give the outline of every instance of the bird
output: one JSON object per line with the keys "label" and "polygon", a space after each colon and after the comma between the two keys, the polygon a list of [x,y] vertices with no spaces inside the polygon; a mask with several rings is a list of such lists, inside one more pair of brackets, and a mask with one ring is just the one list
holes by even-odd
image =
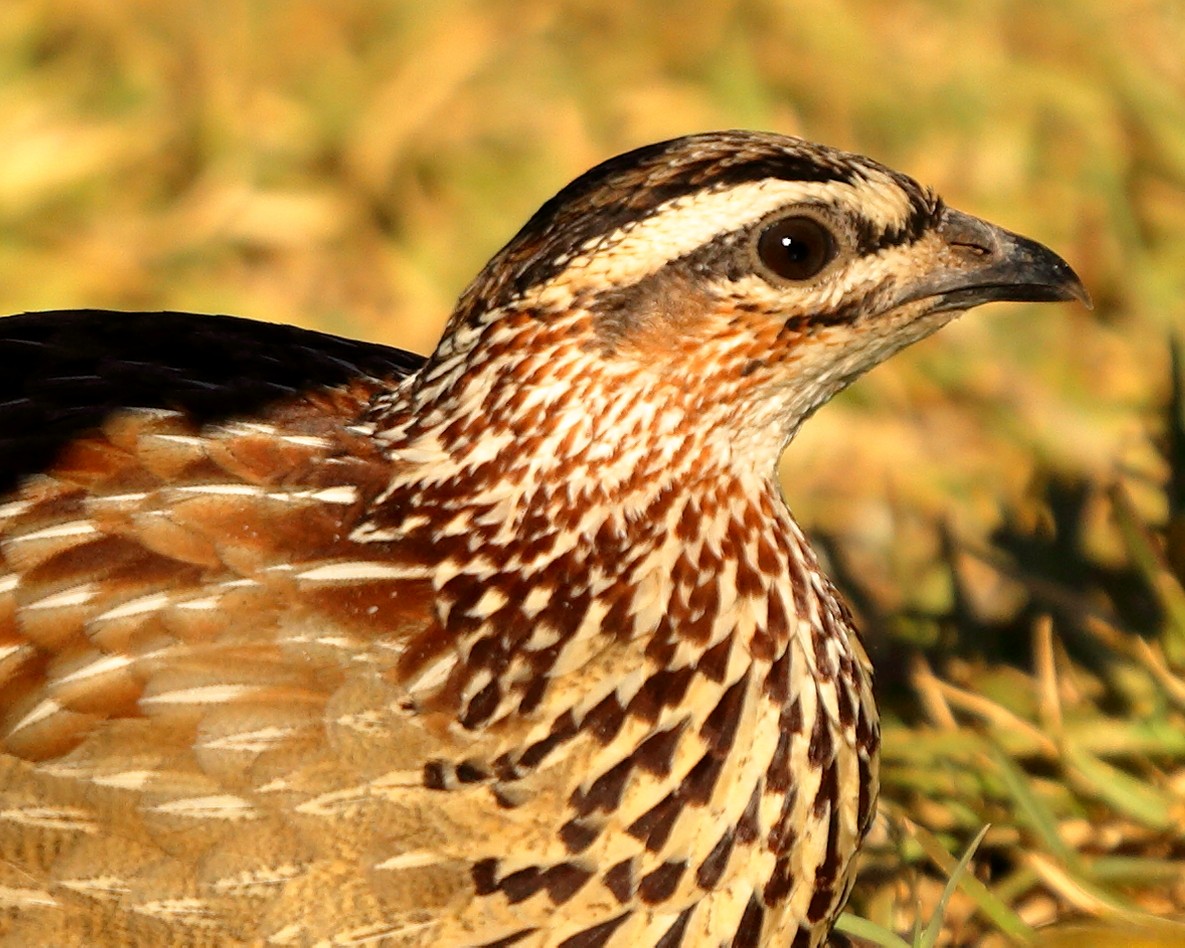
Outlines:
{"label": "bird", "polygon": [[639,148],[599,164],[546,201],[463,292],[430,356],[232,316],[80,310],[17,314],[0,322],[0,945],[85,945],[814,946],[825,943],[853,885],[855,859],[876,807],[879,731],[870,664],[850,614],[787,507],[776,474],[779,456],[807,417],[860,374],[974,306],[993,301],[1089,301],[1081,280],[1061,257],[1039,243],[947,206],[933,190],[869,158],[775,133],[736,130],[695,134]]}

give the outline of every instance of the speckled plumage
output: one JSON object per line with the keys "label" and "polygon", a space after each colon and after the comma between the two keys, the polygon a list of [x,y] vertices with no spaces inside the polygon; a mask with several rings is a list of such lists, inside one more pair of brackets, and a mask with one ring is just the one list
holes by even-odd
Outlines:
{"label": "speckled plumage", "polygon": [[[0,943],[520,945],[541,946],[820,945],[844,901],[876,797],[877,724],[868,663],[846,611],[781,499],[774,476],[777,457],[804,418],[856,375],[980,301],[1084,297],[1076,276],[1049,250],[946,208],[927,189],[866,159],[780,136],[735,131],[675,140],[612,159],[550,200],[465,291],[436,352],[424,362],[395,350],[220,317],[53,312],[0,320],[0,354],[13,368],[0,383],[0,558]],[[760,240],[773,221],[807,218],[831,236],[827,261],[803,280],[773,273]]]}

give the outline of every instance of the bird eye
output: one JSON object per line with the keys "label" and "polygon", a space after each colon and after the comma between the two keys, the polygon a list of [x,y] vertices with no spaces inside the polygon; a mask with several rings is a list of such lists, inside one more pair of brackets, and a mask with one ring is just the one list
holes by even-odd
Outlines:
{"label": "bird eye", "polygon": [[768,269],[781,278],[796,281],[807,280],[819,273],[835,256],[836,246],[833,235],[813,217],[795,216],[780,219],[770,224],[761,234],[757,242],[757,252],[761,261]]}

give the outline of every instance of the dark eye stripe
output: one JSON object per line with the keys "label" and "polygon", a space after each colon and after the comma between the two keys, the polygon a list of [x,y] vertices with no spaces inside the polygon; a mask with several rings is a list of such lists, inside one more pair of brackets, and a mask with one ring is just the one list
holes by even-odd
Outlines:
{"label": "dark eye stripe", "polygon": [[828,309],[815,310],[792,317],[785,322],[779,333],[779,338],[799,335],[813,328],[842,326],[853,323],[865,314],[878,312],[883,309],[892,287],[882,285],[873,288],[864,293],[848,298]]}
{"label": "dark eye stripe", "polygon": [[936,224],[943,207],[941,200],[930,193],[919,189],[919,193],[911,196],[911,214],[900,227],[883,230],[871,221],[861,216],[855,218],[856,247],[859,255],[871,255],[886,249],[914,242],[928,229]]}
{"label": "dark eye stripe", "polygon": [[[663,288],[669,280],[700,272],[711,272],[714,281],[736,281],[754,273],[754,260],[749,248],[755,230],[769,226],[767,222],[721,233],[684,256],[672,259],[658,269],[636,282],[597,292],[581,299],[578,304],[595,314],[598,331],[604,340],[612,340],[627,331],[639,313],[646,312],[669,291]],[[940,211],[931,203],[917,208],[900,229],[884,232],[864,217],[857,217],[855,223],[857,239],[864,241],[855,248],[858,257],[917,239]],[[809,321],[812,325],[840,325],[853,322],[878,291],[874,290],[857,298],[842,302],[830,309],[813,311]],[[788,331],[800,331],[801,327],[788,327]]]}

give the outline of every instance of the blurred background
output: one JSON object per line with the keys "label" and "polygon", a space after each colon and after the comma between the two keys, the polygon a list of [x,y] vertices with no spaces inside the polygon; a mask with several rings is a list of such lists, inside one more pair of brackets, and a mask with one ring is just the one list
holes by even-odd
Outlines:
{"label": "blurred background", "polygon": [[[224,312],[298,324],[428,352],[462,287],[543,200],[596,161],[640,144],[699,130],[747,126],[800,135],[871,155],[936,187],[948,203],[1043,241],[1063,254],[1086,280],[1096,307],[998,305],[976,312],[870,374],[809,423],[783,461],[787,498],[826,551],[863,620],[877,664],[886,716],[886,807],[852,909],[900,932],[937,914],[947,945],[1023,941],[1052,920],[1168,917],[1185,907],[1185,683],[1185,592],[1185,441],[1168,340],[1185,328],[1185,5],[1176,0],[966,0],[690,0],[484,0],[320,0],[5,0],[0,21],[0,311],[87,307]],[[938,902],[959,851],[986,821],[994,824],[953,901]]]}

